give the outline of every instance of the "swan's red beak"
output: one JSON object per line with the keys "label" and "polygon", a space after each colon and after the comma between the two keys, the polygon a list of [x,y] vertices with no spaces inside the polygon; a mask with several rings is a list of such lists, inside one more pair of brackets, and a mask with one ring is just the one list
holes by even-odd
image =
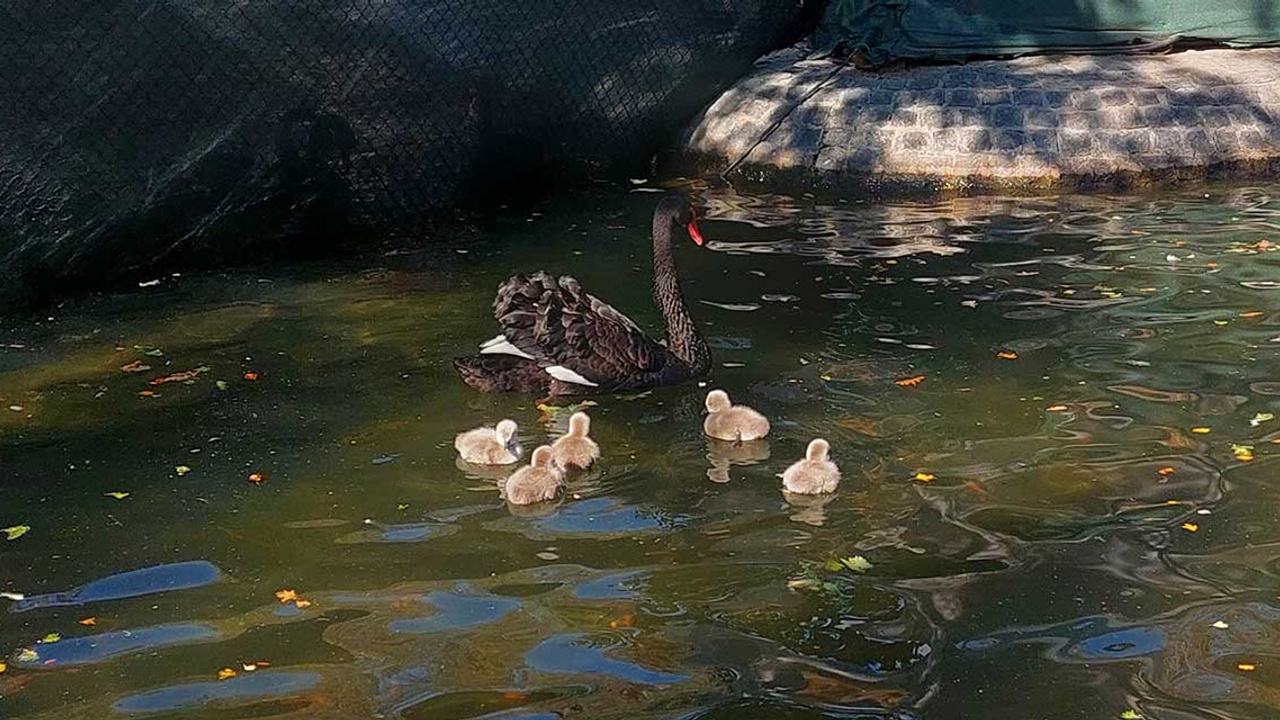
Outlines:
{"label": "swan's red beak", "polygon": [[704,246],[705,241],[695,221],[691,221],[687,226],[687,231],[692,241],[699,246]]}

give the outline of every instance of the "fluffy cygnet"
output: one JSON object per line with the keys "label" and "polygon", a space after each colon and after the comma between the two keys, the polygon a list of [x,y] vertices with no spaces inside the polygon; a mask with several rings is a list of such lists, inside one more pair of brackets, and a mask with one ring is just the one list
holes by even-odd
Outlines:
{"label": "fluffy cygnet", "polygon": [[562,484],[562,473],[551,463],[552,451],[550,446],[540,446],[532,453],[530,465],[516,471],[505,482],[504,488],[507,501],[514,505],[527,505],[555,499]]}
{"label": "fluffy cygnet", "polygon": [[732,404],[728,395],[725,391],[717,389],[708,393],[705,403],[708,414],[704,422],[704,433],[709,437],[731,441],[747,441],[760,439],[766,436],[770,429],[769,421],[761,414],[750,407]]}
{"label": "fluffy cygnet", "polygon": [[459,434],[455,439],[454,445],[461,459],[467,462],[480,465],[505,465],[515,463],[519,459],[520,451],[516,438],[517,426],[514,421],[507,419],[500,421],[495,428],[485,427],[477,428]]}
{"label": "fluffy cygnet", "polygon": [[786,469],[782,475],[784,489],[792,493],[809,495],[831,493],[837,489],[840,477],[839,469],[829,458],[830,443],[823,439],[814,439],[808,445],[805,459],[796,462]]}

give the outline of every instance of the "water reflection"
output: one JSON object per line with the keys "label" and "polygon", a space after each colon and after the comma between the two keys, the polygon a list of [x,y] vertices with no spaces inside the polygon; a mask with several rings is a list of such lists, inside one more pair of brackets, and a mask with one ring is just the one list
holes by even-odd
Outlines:
{"label": "water reflection", "polygon": [[[159,293],[88,298],[0,328],[0,409],[0,445],[1,525],[32,528],[1,547],[0,592],[28,595],[1,626],[0,717],[54,718],[144,714],[277,717],[903,718],[1036,716],[1050,706],[1061,717],[1273,718],[1280,710],[1275,628],[1280,626],[1280,531],[1274,475],[1280,452],[1280,303],[1274,186],[1133,197],[1004,198],[885,204],[811,200],[708,190],[710,251],[677,250],[693,314],[717,355],[709,380],[776,419],[769,446],[708,443],[698,431],[704,387],[692,385],[593,401],[593,431],[605,452],[598,469],[570,477],[560,502],[508,509],[496,490],[499,474],[457,465],[449,443],[458,430],[511,416],[530,448],[561,432],[567,412],[518,397],[478,396],[456,382],[447,361],[486,329],[493,286],[513,268],[572,272],[648,326],[655,322],[645,268],[651,195],[605,194],[497,219],[466,256],[411,251],[339,265],[176,279]],[[847,477],[836,497],[781,496],[777,475],[814,436],[830,438]],[[173,373],[208,367],[185,382],[150,384]],[[275,593],[289,588],[310,605],[279,601]]]}

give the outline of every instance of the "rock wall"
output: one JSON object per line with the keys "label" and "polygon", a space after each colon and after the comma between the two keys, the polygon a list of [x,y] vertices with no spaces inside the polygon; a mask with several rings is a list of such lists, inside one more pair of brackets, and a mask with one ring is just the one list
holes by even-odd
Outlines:
{"label": "rock wall", "polygon": [[405,229],[439,210],[524,190],[530,179],[632,171],[690,116],[749,67],[754,58],[795,38],[806,14],[801,0],[568,0],[530,3],[513,0],[256,0],[250,4],[197,0],[106,0],[96,3],[25,0],[0,8],[0,261],[0,305],[190,263],[219,264],[324,251],[361,233]]}

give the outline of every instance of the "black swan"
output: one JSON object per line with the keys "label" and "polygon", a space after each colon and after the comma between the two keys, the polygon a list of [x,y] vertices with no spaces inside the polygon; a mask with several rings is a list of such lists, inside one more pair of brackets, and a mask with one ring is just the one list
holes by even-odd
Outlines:
{"label": "black swan", "polygon": [[499,286],[493,311],[503,333],[482,345],[480,355],[456,358],[453,364],[467,384],[483,392],[507,391],[564,395],[617,392],[673,384],[707,373],[711,355],[684,303],[672,250],[672,232],[678,224],[696,245],[703,245],[692,204],[683,194],[664,197],[655,210],[652,227],[654,300],[666,322],[666,344],[650,339],[630,318],[582,289],[577,280],[569,276],[554,277],[542,271],[531,276],[515,275]]}

